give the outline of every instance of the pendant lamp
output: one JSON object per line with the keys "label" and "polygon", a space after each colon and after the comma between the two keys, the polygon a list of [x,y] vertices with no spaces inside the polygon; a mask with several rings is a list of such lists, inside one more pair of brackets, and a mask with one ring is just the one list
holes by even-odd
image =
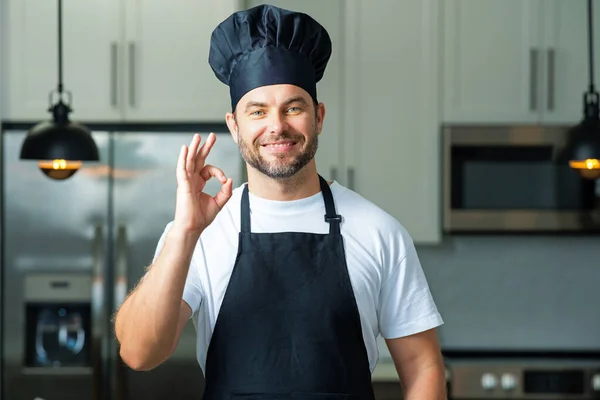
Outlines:
{"label": "pendant lamp", "polygon": [[567,142],[559,157],[559,161],[564,162],[568,162],[571,168],[579,172],[582,177],[588,179],[600,179],[600,118],[599,95],[595,88],[594,79],[593,25],[593,17],[592,0],[588,0],[588,38],[589,60],[589,86],[588,90],[583,97],[583,104],[584,118],[580,123],[569,130]]}
{"label": "pendant lamp", "polygon": [[[63,90],[62,71],[62,0],[58,0],[58,81],[57,90],[52,90],[49,97],[50,107],[48,111],[52,113],[52,120],[40,122],[29,131],[22,145],[20,159],[25,160],[37,160],[39,167],[45,175],[52,179],[59,180],[67,179],[76,173],[84,161],[99,161],[99,152],[88,128],[81,124],[70,121],[68,115],[72,110],[70,106],[72,97],[70,92]],[[54,95],[57,95],[57,101],[52,105]]]}

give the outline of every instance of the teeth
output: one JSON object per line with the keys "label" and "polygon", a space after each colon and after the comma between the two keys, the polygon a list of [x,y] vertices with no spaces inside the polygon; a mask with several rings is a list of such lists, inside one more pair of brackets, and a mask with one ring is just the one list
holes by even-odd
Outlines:
{"label": "teeth", "polygon": [[270,144],[267,146],[272,147],[288,147],[294,145],[291,143],[286,143],[284,144]]}

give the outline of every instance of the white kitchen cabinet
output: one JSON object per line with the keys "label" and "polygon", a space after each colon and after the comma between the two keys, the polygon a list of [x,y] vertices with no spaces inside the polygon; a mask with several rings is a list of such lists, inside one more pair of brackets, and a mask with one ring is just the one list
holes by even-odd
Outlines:
{"label": "white kitchen cabinet", "polygon": [[125,59],[120,64],[124,85],[120,86],[125,119],[131,121],[209,121],[224,122],[226,112],[231,110],[229,88],[217,79],[208,63],[210,36],[215,27],[237,9],[238,0],[204,0],[184,1],[144,0],[130,1],[122,0],[126,6],[125,17],[125,38],[121,45]]}
{"label": "white kitchen cabinet", "polygon": [[[73,108],[72,119],[90,122],[210,121],[222,121],[229,107],[229,94],[227,86],[218,81],[208,64],[209,35],[217,24],[238,8],[238,0],[196,0],[192,2],[175,2],[167,6],[159,0],[102,0],[63,0],[63,69],[65,89],[73,93]],[[48,117],[48,92],[57,86],[57,2],[45,0],[8,0],[2,3],[4,8],[3,29],[6,39],[3,76],[6,83],[2,98],[3,118],[10,121],[32,121]]]}
{"label": "white kitchen cabinet", "polygon": [[[443,62],[443,118],[444,123],[557,124],[573,124],[582,118],[582,96],[587,87],[588,68],[587,41],[587,2],[568,0],[448,0],[444,3],[443,20],[444,31]],[[596,1],[595,18],[600,27],[600,2]],[[600,54],[600,44],[596,43],[596,54]]]}
{"label": "white kitchen cabinet", "polygon": [[385,210],[401,222],[408,230],[416,243],[439,243],[441,234],[440,221],[440,170],[438,94],[438,50],[439,0],[346,0],[346,9],[344,65],[346,69],[343,90],[345,119],[344,128],[344,165],[347,173],[345,183],[359,193]]}
{"label": "white kitchen cabinet", "polygon": [[534,122],[539,118],[541,78],[540,73],[542,50],[540,46],[540,0],[443,0],[443,7],[443,120],[447,123],[523,123]]}
{"label": "white kitchen cabinet", "polygon": [[[58,77],[57,56],[57,2],[46,0],[8,0],[3,2],[3,60],[3,76],[4,88],[2,95],[3,119],[11,121],[34,121],[51,118],[47,110],[50,105],[49,92],[56,89]],[[73,117],[82,119],[115,120],[121,117],[120,110],[111,104],[113,86],[111,82],[116,79],[110,45],[119,42],[119,0],[63,0],[63,78],[65,89],[72,92]]]}

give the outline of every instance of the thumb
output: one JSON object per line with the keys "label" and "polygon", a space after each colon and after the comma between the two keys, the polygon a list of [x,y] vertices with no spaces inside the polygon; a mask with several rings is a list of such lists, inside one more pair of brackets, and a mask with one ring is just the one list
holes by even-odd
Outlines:
{"label": "thumb", "polygon": [[228,178],[224,184],[222,185],[221,190],[215,195],[214,199],[220,210],[221,209],[222,209],[230,198],[231,198],[232,194],[232,178]]}

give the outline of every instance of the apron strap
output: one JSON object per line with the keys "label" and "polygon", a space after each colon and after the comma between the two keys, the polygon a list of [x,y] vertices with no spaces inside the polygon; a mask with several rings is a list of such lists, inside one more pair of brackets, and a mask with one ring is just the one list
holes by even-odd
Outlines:
{"label": "apron strap", "polygon": [[[320,186],[323,195],[326,212],[324,217],[325,221],[330,224],[330,234],[340,234],[340,224],[342,219],[341,215],[336,214],[335,206],[330,187],[326,180],[319,175]],[[241,206],[241,233],[251,233],[250,211],[249,202],[248,185],[246,184],[242,193]]]}
{"label": "apron strap", "polygon": [[328,183],[324,178],[319,175],[320,185],[324,200],[325,205],[326,213],[324,217],[326,222],[330,224],[330,234],[340,234],[340,224],[343,216],[336,214],[335,206],[331,190]]}
{"label": "apron strap", "polygon": [[248,189],[248,185],[246,184],[243,191],[242,195],[241,206],[241,233],[251,233],[250,217],[249,200]]}

